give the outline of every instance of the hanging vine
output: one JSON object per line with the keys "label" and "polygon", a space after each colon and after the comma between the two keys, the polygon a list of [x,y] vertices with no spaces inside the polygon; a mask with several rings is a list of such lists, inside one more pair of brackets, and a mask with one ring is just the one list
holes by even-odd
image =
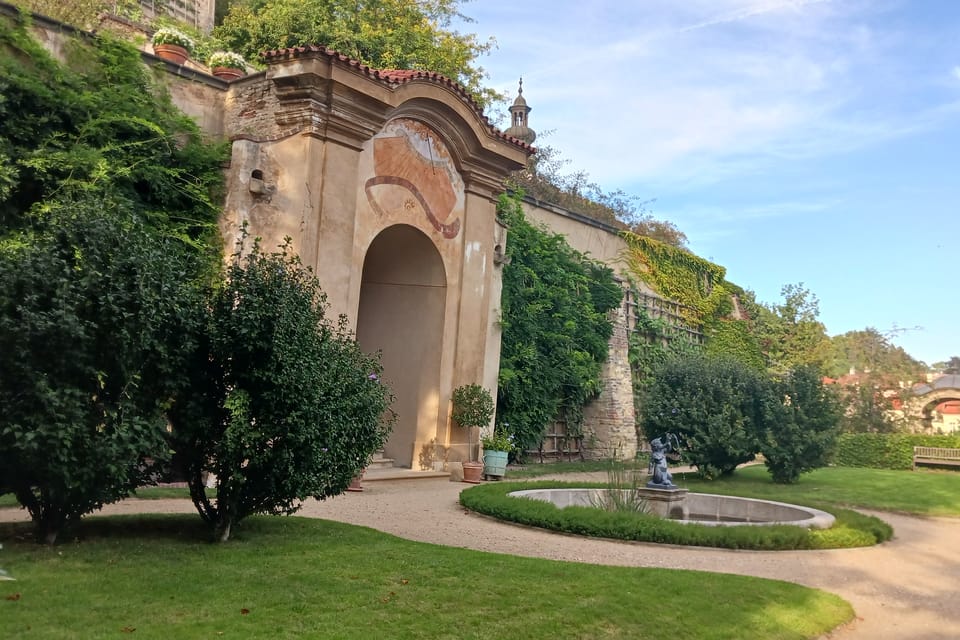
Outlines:
{"label": "hanging vine", "polygon": [[623,258],[631,272],[661,295],[682,304],[681,313],[686,321],[693,326],[702,328],[731,311],[730,292],[724,285],[725,269],[691,253],[648,237],[626,232],[622,235],[628,247]]}

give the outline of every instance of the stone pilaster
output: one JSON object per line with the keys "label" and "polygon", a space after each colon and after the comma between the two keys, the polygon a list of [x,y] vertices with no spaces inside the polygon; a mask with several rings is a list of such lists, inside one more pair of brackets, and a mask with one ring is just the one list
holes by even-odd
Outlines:
{"label": "stone pilaster", "polygon": [[629,337],[626,304],[610,312],[614,331],[610,339],[608,359],[604,364],[601,375],[603,391],[584,411],[584,447],[586,456],[594,458],[607,458],[632,459],[636,454],[638,445],[636,433],[631,371],[629,361]]}

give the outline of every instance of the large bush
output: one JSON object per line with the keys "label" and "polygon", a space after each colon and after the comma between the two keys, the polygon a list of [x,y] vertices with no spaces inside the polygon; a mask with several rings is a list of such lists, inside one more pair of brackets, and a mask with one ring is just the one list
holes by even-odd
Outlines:
{"label": "large bush", "polygon": [[752,460],[758,451],[758,435],[770,412],[771,395],[765,378],[753,368],[731,359],[693,355],[670,360],[656,372],[644,387],[641,399],[642,411],[641,428],[649,439],[669,431],[680,436],[684,460],[697,467],[702,476],[710,478],[733,472],[738,465]]}
{"label": "large bush", "polygon": [[[259,513],[288,514],[296,511],[302,501],[310,497],[323,498],[342,493],[373,452],[383,446],[388,430],[384,420],[392,396],[380,380],[381,368],[378,358],[364,354],[345,329],[343,318],[337,327],[325,318],[325,301],[316,279],[285,251],[267,255],[256,246],[245,258],[236,257],[229,267],[226,284],[214,293],[189,373],[193,384],[178,396],[172,412],[173,446],[186,469],[192,498],[202,518],[214,528],[218,540],[227,540],[234,524],[249,515]],[[209,472],[217,477],[215,500],[206,494],[203,481]]]}
{"label": "large bush", "polygon": [[759,439],[759,450],[763,454],[766,466],[775,482],[786,483],[795,482],[801,474],[826,465],[838,434],[840,411],[836,396],[832,390],[825,387],[818,370],[805,365],[796,369],[782,379],[771,384],[774,394],[770,404],[771,413]]}
{"label": "large bush", "polygon": [[40,538],[51,544],[63,528],[81,516],[123,496],[150,479],[147,458],[161,459],[165,452],[163,411],[177,381],[184,330],[185,281],[192,278],[197,266],[177,241],[159,239],[134,220],[120,221],[123,213],[101,203],[82,203],[68,211],[66,206],[52,214],[48,226],[13,236],[0,243],[0,491],[10,490],[30,513]]}

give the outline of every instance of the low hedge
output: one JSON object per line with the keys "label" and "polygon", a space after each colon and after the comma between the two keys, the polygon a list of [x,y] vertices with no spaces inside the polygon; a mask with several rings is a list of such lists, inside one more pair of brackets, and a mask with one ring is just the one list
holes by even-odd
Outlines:
{"label": "low hedge", "polygon": [[459,503],[472,511],[515,523],[571,534],[622,540],[734,549],[767,550],[825,549],[870,546],[892,538],[892,528],[879,519],[829,505],[807,505],[831,513],[836,519],[834,526],[826,530],[814,530],[788,525],[718,527],[694,524],[684,524],[647,514],[606,511],[594,508],[576,507],[559,508],[548,502],[507,496],[510,492],[529,489],[604,487],[602,483],[569,483],[553,482],[513,482],[484,484],[462,491]]}
{"label": "low hedge", "polygon": [[913,446],[923,446],[953,448],[960,448],[960,435],[890,434],[866,433],[842,434],[838,439],[832,461],[836,466],[876,468],[880,469],[903,470],[912,468]]}

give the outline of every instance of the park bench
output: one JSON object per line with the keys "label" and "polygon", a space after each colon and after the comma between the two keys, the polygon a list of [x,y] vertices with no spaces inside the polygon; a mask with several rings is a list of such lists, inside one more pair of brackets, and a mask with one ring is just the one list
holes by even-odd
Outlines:
{"label": "park bench", "polygon": [[960,449],[956,448],[950,448],[915,446],[913,456],[913,469],[915,470],[918,465],[939,465],[960,466]]}

